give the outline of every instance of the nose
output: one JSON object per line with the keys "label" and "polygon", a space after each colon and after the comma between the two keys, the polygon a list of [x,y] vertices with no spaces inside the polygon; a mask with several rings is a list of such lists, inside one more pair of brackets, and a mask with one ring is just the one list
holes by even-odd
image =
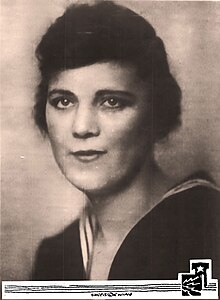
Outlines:
{"label": "nose", "polygon": [[92,137],[100,135],[100,131],[97,118],[97,115],[94,110],[90,107],[80,106],[80,104],[78,108],[75,112],[72,129],[72,133],[75,138],[79,138],[83,139]]}

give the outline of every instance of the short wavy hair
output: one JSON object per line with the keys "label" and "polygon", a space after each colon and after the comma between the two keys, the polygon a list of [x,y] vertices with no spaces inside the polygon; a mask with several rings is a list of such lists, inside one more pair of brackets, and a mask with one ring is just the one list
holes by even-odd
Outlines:
{"label": "short wavy hair", "polygon": [[127,8],[110,1],[102,1],[94,4],[74,4],[68,7],[63,15],[57,19],[49,28],[42,38],[36,50],[36,54],[39,64],[41,79],[37,89],[34,111],[35,122],[43,133],[47,133],[47,123],[45,113],[48,89],[48,85],[51,79],[59,72],[68,69],[72,69],[100,62],[114,61],[120,63],[128,63],[135,66],[141,79],[148,80],[152,88],[151,93],[151,113],[152,131],[155,141],[165,137],[175,128],[180,124],[181,104],[181,89],[170,72],[165,49],[163,42],[157,35],[152,25],[141,16]]}

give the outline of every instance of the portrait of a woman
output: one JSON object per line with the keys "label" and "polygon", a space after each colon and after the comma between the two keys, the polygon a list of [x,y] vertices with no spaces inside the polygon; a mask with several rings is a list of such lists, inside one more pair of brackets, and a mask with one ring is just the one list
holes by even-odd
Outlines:
{"label": "portrait of a woman", "polygon": [[37,251],[36,258],[31,280],[52,280],[175,279],[178,272],[188,271],[189,260],[193,258],[212,258],[214,278],[220,278],[220,220],[219,216],[220,208],[219,190],[211,179],[202,172],[198,172],[175,184],[159,167],[154,158],[154,144],[164,139],[181,124],[181,89],[171,72],[164,44],[151,24],[141,16],[128,8],[110,1],[102,1],[89,4],[73,4],[68,7],[63,15],[54,22],[43,36],[36,50],[41,77],[37,90],[34,112],[35,121],[42,133],[49,139],[56,162],[66,179],[75,187],[83,193],[87,203],[79,218],[59,233],[42,241]]}

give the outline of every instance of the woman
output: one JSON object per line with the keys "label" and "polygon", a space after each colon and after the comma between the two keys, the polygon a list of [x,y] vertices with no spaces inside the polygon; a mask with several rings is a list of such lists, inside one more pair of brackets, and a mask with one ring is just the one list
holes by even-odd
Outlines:
{"label": "woman", "polygon": [[38,250],[35,268],[32,279],[36,280],[131,279],[175,279],[178,272],[188,271],[189,258],[212,258],[214,267],[214,279],[219,276],[219,218],[219,191],[212,182],[194,176],[174,187],[170,179],[164,175],[154,160],[153,151],[155,142],[166,137],[180,122],[180,108],[181,90],[170,72],[163,41],[156,35],[154,28],[144,19],[129,9],[104,0],[93,5],[72,5],[51,26],[43,37],[37,49],[41,78],[35,108],[35,119],[38,126],[49,138],[55,159],[64,176],[88,198],[88,204],[80,218],[59,234],[43,241]]}

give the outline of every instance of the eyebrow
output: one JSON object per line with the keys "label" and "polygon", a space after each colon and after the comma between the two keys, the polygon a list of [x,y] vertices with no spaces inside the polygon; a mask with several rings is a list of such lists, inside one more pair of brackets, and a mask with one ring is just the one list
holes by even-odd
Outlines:
{"label": "eyebrow", "polygon": [[[126,96],[132,98],[136,97],[135,96],[133,93],[126,91],[117,90],[107,89],[102,89],[104,90],[100,90],[95,93],[95,97],[105,96],[103,95],[108,94],[117,94],[122,96]],[[50,96],[54,94],[63,94],[71,96],[77,96],[74,93],[69,90],[63,89],[52,89],[48,94],[48,96]]]}
{"label": "eyebrow", "polygon": [[54,94],[63,94],[71,96],[75,96],[76,95],[72,92],[68,90],[62,89],[55,89],[51,90],[48,94],[48,96],[50,96]]}
{"label": "eyebrow", "polygon": [[131,92],[118,90],[106,89],[102,89],[104,90],[100,90],[96,92],[96,97],[102,96],[106,94],[115,94],[123,96],[127,96],[128,97],[133,98],[136,96]]}

